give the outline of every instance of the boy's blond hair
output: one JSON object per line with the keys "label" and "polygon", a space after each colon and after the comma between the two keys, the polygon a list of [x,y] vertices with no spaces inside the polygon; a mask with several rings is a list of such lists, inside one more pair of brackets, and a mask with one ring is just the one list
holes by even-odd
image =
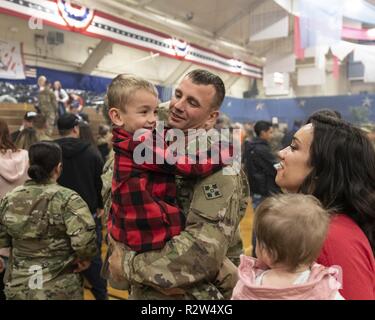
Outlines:
{"label": "boy's blond hair", "polygon": [[285,265],[291,273],[301,265],[311,264],[318,258],[326,236],[330,219],[327,211],[323,209],[319,200],[310,195],[294,194],[283,194],[270,197],[263,201],[258,207],[255,214],[254,225],[254,231],[256,235],[258,245],[261,250],[265,250],[270,257],[273,264],[279,263]]}
{"label": "boy's blond hair", "polygon": [[118,108],[125,112],[126,112],[125,106],[131,101],[133,94],[138,90],[145,90],[153,94],[157,97],[158,95],[157,91],[154,85],[148,81],[136,76],[127,74],[120,74],[114,78],[108,88],[107,93],[106,101],[109,108]]}

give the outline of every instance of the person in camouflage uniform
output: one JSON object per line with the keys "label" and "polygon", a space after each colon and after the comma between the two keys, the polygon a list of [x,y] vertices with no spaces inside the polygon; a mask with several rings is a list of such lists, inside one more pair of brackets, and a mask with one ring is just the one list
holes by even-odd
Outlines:
{"label": "person in camouflage uniform", "polygon": [[[249,189],[246,176],[243,172],[224,175],[221,170],[208,177],[191,179],[179,177],[176,178],[179,205],[187,217],[185,230],[168,242],[163,249],[137,254],[122,247],[119,243],[111,241],[113,252],[109,260],[110,272],[113,280],[122,281],[127,278],[131,284],[130,299],[229,299],[236,281],[236,268],[227,257],[231,248],[233,257],[238,257],[242,250],[242,245],[239,241],[239,223],[245,212],[249,195]],[[170,104],[168,123],[171,127],[180,129],[185,131],[191,128],[203,128],[207,130],[213,128],[225,93],[224,85],[220,78],[204,70],[196,70],[186,75],[176,90],[175,95]]]}
{"label": "person in camouflage uniform", "polygon": [[11,247],[11,252],[5,278],[5,293],[8,300],[83,299],[83,282],[80,273],[89,266],[91,258],[97,254],[95,223],[86,204],[76,192],[58,185],[56,181],[61,172],[61,150],[59,146],[51,142],[38,142],[31,147],[29,152],[30,166],[28,173],[32,180],[28,180],[23,186],[19,186],[5,196],[0,202],[0,247]]}
{"label": "person in camouflage uniform", "polygon": [[51,141],[52,139],[51,137],[46,134],[47,126],[47,120],[45,116],[41,114],[38,114],[33,120],[33,127],[36,131],[36,136],[37,134],[38,141]]}
{"label": "person in camouflage uniform", "polygon": [[112,202],[111,199],[111,192],[112,182],[114,163],[114,153],[112,149],[108,155],[108,159],[105,164],[103,168],[103,172],[101,176],[101,177],[103,184],[101,193],[102,195],[104,207],[103,221],[104,219],[105,223],[108,219],[109,211],[111,207]]}
{"label": "person in camouflage uniform", "polygon": [[38,105],[40,113],[46,117],[47,121],[47,134],[52,137],[53,129],[55,124],[56,116],[58,105],[55,95],[48,85],[47,80],[45,76],[40,76],[38,79],[38,85],[40,89],[38,99]]}

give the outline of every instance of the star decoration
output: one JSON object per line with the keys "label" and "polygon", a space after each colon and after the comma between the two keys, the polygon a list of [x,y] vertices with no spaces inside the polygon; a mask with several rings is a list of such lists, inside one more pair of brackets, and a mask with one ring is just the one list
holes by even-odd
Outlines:
{"label": "star decoration", "polygon": [[263,109],[265,106],[265,104],[263,103],[258,103],[256,107],[256,110],[259,111],[263,110]]}
{"label": "star decoration", "polygon": [[362,107],[366,107],[370,108],[372,106],[372,102],[373,100],[368,97],[366,97],[362,102]]}

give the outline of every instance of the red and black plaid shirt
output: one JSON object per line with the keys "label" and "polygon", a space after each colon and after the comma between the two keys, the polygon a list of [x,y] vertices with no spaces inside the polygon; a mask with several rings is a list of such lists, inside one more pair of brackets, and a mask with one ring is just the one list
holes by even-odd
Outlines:
{"label": "red and black plaid shirt", "polygon": [[[185,217],[176,203],[176,195],[175,174],[186,176],[208,176],[223,167],[222,156],[219,164],[211,164],[211,157],[209,152],[207,156],[207,164],[188,164],[185,156],[186,161],[179,161],[174,165],[166,164],[136,164],[133,159],[133,152],[136,146],[142,142],[133,141],[133,135],[119,128],[114,128],[113,133],[113,147],[115,152],[114,171],[112,183],[112,204],[108,221],[108,230],[114,239],[125,244],[133,251],[141,252],[163,248],[166,242],[174,236],[178,235],[184,229]],[[154,142],[152,150],[154,158],[157,154],[165,159],[167,155],[165,152],[166,146],[162,149],[156,147]],[[155,142],[155,131],[147,134]]]}

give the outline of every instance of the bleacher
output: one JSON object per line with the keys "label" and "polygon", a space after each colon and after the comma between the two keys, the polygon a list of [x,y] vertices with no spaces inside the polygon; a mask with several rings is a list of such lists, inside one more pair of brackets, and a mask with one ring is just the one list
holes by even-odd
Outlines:
{"label": "bleacher", "polygon": [[[26,111],[36,111],[34,106],[38,104],[38,86],[36,85],[4,82],[0,81],[0,118],[4,118],[7,123],[11,132],[16,130],[21,126],[23,117]],[[86,106],[83,110],[89,117],[90,125],[93,131],[94,136],[96,136],[98,132],[98,128],[100,124],[105,122],[100,108],[103,104],[105,94],[99,94],[89,91],[67,89],[68,94],[70,93],[74,93],[80,96],[84,101]],[[52,138],[58,138],[58,132],[55,127]]]}
{"label": "bleacher", "polygon": [[25,112],[30,111],[35,111],[35,109],[33,105],[25,103],[16,103],[18,104],[10,103],[0,103],[0,118],[1,118],[5,120],[9,127],[10,132],[16,131],[21,125]]}
{"label": "bleacher", "polygon": [[[25,103],[16,103],[18,104],[10,103],[0,103],[0,118],[4,119],[7,123],[11,132],[15,131],[21,126],[22,122],[25,112],[30,111],[35,111],[34,105]],[[89,117],[89,121],[91,129],[92,128],[94,136],[97,136],[98,132],[99,125],[105,123],[105,121],[101,111],[96,108],[90,107],[85,107],[82,112],[86,113]],[[56,138],[59,136],[57,128],[55,126],[52,138]]]}

